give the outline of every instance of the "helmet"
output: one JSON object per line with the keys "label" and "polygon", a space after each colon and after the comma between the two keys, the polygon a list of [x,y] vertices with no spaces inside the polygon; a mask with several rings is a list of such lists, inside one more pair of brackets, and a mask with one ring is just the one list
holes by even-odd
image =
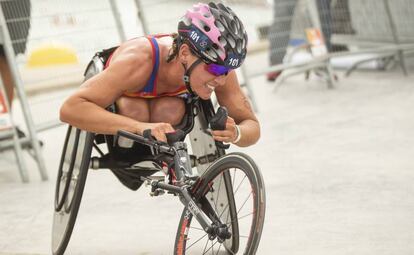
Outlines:
{"label": "helmet", "polygon": [[216,4],[211,1],[208,5],[203,3],[195,4],[192,8],[188,9],[186,13],[179,22],[178,27],[178,32],[181,37],[190,44],[190,47],[194,53],[208,63],[214,63],[234,69],[241,66],[246,56],[247,50],[246,51],[248,38],[247,34],[241,21],[231,9],[221,3]]}

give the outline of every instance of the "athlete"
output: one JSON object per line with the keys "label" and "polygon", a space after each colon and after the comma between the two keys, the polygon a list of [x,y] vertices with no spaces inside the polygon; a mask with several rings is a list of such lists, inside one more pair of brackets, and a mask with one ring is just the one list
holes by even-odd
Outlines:
{"label": "athlete", "polygon": [[[80,88],[64,102],[60,110],[61,120],[81,129],[100,134],[115,134],[119,130],[142,134],[144,130],[151,129],[151,133],[157,140],[166,141],[165,133],[174,132],[174,126],[180,123],[185,113],[184,97],[195,96],[208,100],[214,91],[219,103],[227,108],[229,115],[226,124],[226,130],[211,132],[215,140],[238,145],[244,147],[256,143],[260,136],[260,125],[252,109],[248,99],[241,90],[235,70],[242,65],[247,53],[247,34],[241,21],[231,9],[223,4],[210,2],[209,4],[198,3],[188,10],[178,23],[178,32],[170,35],[159,35],[136,38],[125,42],[118,47],[110,57],[103,71],[84,82]],[[117,110],[116,114],[104,109],[115,102]]]}

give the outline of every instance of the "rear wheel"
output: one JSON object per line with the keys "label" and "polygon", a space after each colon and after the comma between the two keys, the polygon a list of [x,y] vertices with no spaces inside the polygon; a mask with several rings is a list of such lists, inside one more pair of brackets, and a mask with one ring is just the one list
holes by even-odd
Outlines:
{"label": "rear wheel", "polygon": [[69,126],[67,133],[59,168],[55,191],[55,203],[53,223],[52,234],[52,250],[53,254],[63,254],[67,246],[75,223],[81,200],[89,166],[92,148],[93,144],[94,134]]}
{"label": "rear wheel", "polygon": [[[68,125],[68,128],[59,167],[55,191],[55,203],[52,233],[52,250],[53,254],[63,254],[69,241],[75,223],[81,200],[89,166],[95,134],[84,131]],[[88,65],[84,75],[84,81],[99,73],[105,68],[101,58],[95,55]]]}
{"label": "rear wheel", "polygon": [[[201,182],[193,193],[195,199],[202,209],[206,216],[213,220],[217,216],[223,224],[227,226],[232,237],[220,243],[218,239],[210,240],[208,235],[193,216],[188,208],[185,208],[182,214],[179,225],[176,238],[174,255],[225,254],[255,254],[259,243],[263,227],[265,211],[265,191],[262,177],[258,168],[251,158],[244,154],[240,153],[231,153],[220,158],[211,165],[200,178]],[[205,208],[213,209],[215,216],[209,216]]]}

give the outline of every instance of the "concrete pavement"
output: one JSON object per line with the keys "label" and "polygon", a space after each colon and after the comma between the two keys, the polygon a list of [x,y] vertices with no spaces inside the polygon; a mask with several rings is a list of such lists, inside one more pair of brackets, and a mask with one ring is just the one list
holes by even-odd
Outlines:
{"label": "concrete pavement", "polygon": [[[410,183],[414,178],[414,116],[414,95],[413,76],[403,77],[399,71],[381,72],[356,72],[349,78],[341,79],[335,90],[327,90],[325,85],[315,77],[306,83],[301,75],[287,80],[277,93],[272,93],[270,85],[261,77],[253,79],[262,127],[262,138],[257,145],[245,149],[231,148],[249,153],[259,165],[265,178],[267,195],[267,207],[265,227],[258,254],[300,255],[305,254],[371,254],[391,255],[412,254],[414,250],[414,186]],[[81,208],[67,254],[171,254],[178,220],[183,206],[169,195],[151,199],[146,188],[133,192],[126,189],[106,170],[89,173]],[[44,150],[50,181],[41,183],[35,164],[28,158],[32,181],[28,184],[21,184],[11,151],[0,156],[0,254],[50,254],[53,194],[56,173],[65,131],[65,126],[40,133],[39,137],[45,142]],[[60,102],[56,99],[50,109],[57,108]],[[41,110],[35,110],[34,115],[41,114]]]}

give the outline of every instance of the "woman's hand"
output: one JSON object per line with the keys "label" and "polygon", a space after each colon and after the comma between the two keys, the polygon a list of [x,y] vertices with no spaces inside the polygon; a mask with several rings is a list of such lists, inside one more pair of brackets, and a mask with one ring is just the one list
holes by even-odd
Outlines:
{"label": "woman's hand", "polygon": [[167,139],[165,134],[168,133],[175,132],[175,131],[171,124],[167,123],[142,123],[142,126],[140,127],[141,133],[142,136],[143,131],[149,129],[151,130],[151,135],[153,136],[159,141],[167,142]]}
{"label": "woman's hand", "polygon": [[217,141],[226,142],[226,143],[230,143],[234,142],[237,138],[238,137],[238,133],[234,119],[230,117],[228,117],[226,123],[226,129],[224,130],[212,130],[212,134],[214,139]]}

